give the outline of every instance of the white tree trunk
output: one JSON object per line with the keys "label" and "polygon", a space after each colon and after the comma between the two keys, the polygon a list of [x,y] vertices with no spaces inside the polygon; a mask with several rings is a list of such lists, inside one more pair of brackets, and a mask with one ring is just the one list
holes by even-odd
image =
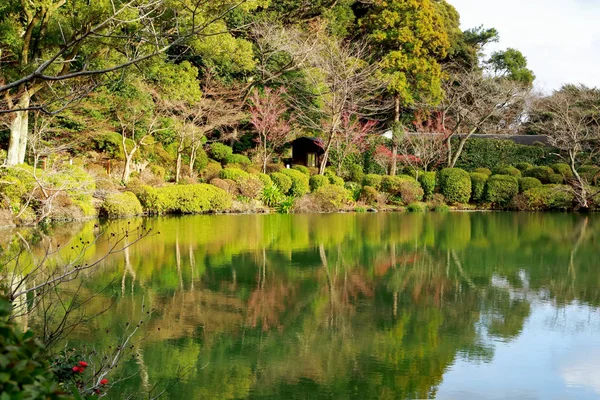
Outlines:
{"label": "white tree trunk", "polygon": [[[16,165],[24,163],[25,159],[28,135],[28,111],[15,111],[13,119],[10,126],[10,134],[6,165]],[[30,97],[28,92],[26,91],[14,108],[21,109],[29,107],[30,103]]]}

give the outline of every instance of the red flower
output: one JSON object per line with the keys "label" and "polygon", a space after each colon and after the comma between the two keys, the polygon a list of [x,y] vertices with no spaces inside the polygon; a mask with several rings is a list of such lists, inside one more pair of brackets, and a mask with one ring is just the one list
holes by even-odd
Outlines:
{"label": "red flower", "polygon": [[72,371],[78,373],[82,373],[84,372],[84,368],[80,366],[74,366],[72,369]]}
{"label": "red flower", "polygon": [[100,385],[105,385],[109,383],[109,380],[105,378],[100,381]]}
{"label": "red flower", "polygon": [[79,364],[80,366],[85,368],[86,367],[88,366],[87,362],[83,361],[80,361]]}

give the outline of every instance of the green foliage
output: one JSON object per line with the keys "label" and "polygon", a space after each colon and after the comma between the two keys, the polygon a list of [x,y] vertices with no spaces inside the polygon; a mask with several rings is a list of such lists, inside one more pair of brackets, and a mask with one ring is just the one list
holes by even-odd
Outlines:
{"label": "green foliage", "polygon": [[49,365],[44,354],[44,347],[36,338],[32,331],[23,332],[16,324],[8,319],[11,313],[12,307],[9,301],[5,297],[0,297],[0,399],[36,399],[59,400],[73,398],[64,395],[63,388],[55,381]]}
{"label": "green foliage", "polygon": [[409,176],[415,179],[417,179],[417,176],[420,175],[421,172],[411,166],[406,166],[402,168],[402,174]]}
{"label": "green foliage", "polygon": [[467,203],[471,196],[472,188],[469,174],[465,171],[459,168],[445,168],[440,171],[438,178],[441,193],[449,203]]}
{"label": "green foliage", "polygon": [[533,164],[525,162],[519,162],[515,164],[515,167],[521,171],[523,173],[534,166]]}
{"label": "green foliage", "polygon": [[487,63],[496,75],[504,77],[508,79],[516,81],[528,86],[532,85],[535,78],[535,76],[531,70],[527,68],[527,61],[524,55],[519,51],[513,48],[509,48],[503,51],[494,52]]}
{"label": "green foliage", "polygon": [[116,132],[106,132],[97,135],[93,137],[92,141],[93,145],[93,149],[100,152],[106,153],[109,158],[114,159],[122,160],[124,157],[122,145],[122,135]]}
{"label": "green foliage", "polygon": [[309,182],[311,191],[314,192],[320,188],[326,185],[330,184],[330,183],[329,179],[325,176],[321,175],[314,175],[310,177],[310,181]]}
{"label": "green foliage", "polygon": [[504,206],[508,204],[512,199],[515,196],[519,193],[519,184],[516,177],[509,175],[494,175],[489,178],[487,182],[485,196],[486,200],[492,203]]}
{"label": "green foliage", "polygon": [[273,184],[273,182],[270,176],[266,174],[262,173],[258,173],[256,176],[259,178],[265,187],[269,186]]}
{"label": "green foliage", "polygon": [[381,190],[381,183],[383,179],[383,176],[374,174],[367,174],[363,179],[363,183],[362,181],[363,186],[369,186],[375,189],[376,190]]}
{"label": "green foliage", "polygon": [[227,168],[222,169],[219,174],[219,178],[224,179],[230,179],[239,183],[240,181],[249,177],[251,175],[246,172],[238,168],[225,167]]}
{"label": "green foliage", "polygon": [[405,175],[400,175],[396,176],[384,176],[381,185],[383,191],[392,195],[400,197],[400,198],[404,204],[409,204],[423,199],[424,192],[419,183],[412,177]]}
{"label": "green foliage", "polygon": [[475,173],[478,173],[486,175],[488,177],[492,175],[492,171],[490,169],[486,168],[476,168],[472,171]]}
{"label": "green foliage", "polygon": [[218,177],[223,169],[220,163],[214,162],[216,161],[209,160],[208,164],[207,164],[206,168],[201,171],[201,178],[205,181],[203,182],[208,182],[213,179]]}
{"label": "green foliage", "polygon": [[285,198],[285,197],[281,192],[278,187],[273,184],[265,185],[265,186],[262,192],[262,200],[265,205],[269,207],[275,207],[279,205]]}
{"label": "green foliage", "polygon": [[518,178],[521,177],[521,171],[517,168],[510,166],[502,166],[495,169],[494,170],[494,174],[497,175],[506,175],[513,176]]}
{"label": "green foliage", "polygon": [[283,200],[277,205],[277,212],[280,214],[289,214],[292,210],[294,206],[295,202],[295,198],[293,197],[288,197]]}
{"label": "green foliage", "polygon": [[561,174],[551,174],[549,178],[549,183],[552,184],[560,184],[564,183],[565,179],[563,175]]}
{"label": "green foliage", "polygon": [[347,182],[344,184],[344,188],[348,190],[350,192],[351,196],[354,201],[358,201],[361,192],[362,186],[359,184],[355,182]]}
{"label": "green foliage", "polygon": [[338,177],[336,173],[332,170],[329,169],[325,171],[324,176],[328,178],[329,179],[329,183],[335,185],[344,187],[344,180],[340,177]]}
{"label": "green foliage", "polygon": [[152,174],[164,181],[166,176],[166,172],[165,168],[158,165],[153,165],[150,168],[150,172],[151,170]]}
{"label": "green foliage", "polygon": [[574,196],[568,187],[560,185],[543,185],[543,186],[530,189],[523,193],[527,201],[528,208],[531,210],[537,210],[541,211],[550,210],[566,210],[572,208],[574,199]]}
{"label": "green foliage", "polygon": [[600,167],[593,165],[585,165],[577,169],[581,177],[586,180],[588,184],[592,184],[597,185],[600,183]]}
{"label": "green foliage", "polygon": [[[549,165],[556,161],[556,156],[553,149],[545,146],[530,146],[517,144],[509,140],[486,139],[480,138],[472,138],[467,141],[455,167],[471,170],[477,168],[486,168],[493,169],[500,165],[515,165],[518,163],[529,163],[537,165]],[[452,144],[453,148],[457,146],[457,140],[453,140]]]}
{"label": "green foliage", "polygon": [[204,150],[200,149],[196,152],[196,157],[195,162],[193,168],[197,171],[199,172],[203,170],[208,167],[209,161],[208,155]]}
{"label": "green foliage", "polygon": [[472,192],[471,193],[471,201],[475,202],[479,202],[484,199],[485,189],[487,181],[489,176],[486,174],[477,172],[473,172],[469,174],[471,181]]}
{"label": "green foliage", "polygon": [[353,163],[349,165],[348,170],[348,177],[349,181],[358,183],[362,183],[364,175],[363,168],[360,164]]}
{"label": "green foliage", "polygon": [[209,152],[211,158],[222,163],[226,163],[228,158],[233,155],[233,150],[231,147],[221,143],[215,142],[210,145]]}
{"label": "green foliage", "polygon": [[244,166],[250,166],[252,163],[250,159],[247,156],[239,154],[231,154],[226,157],[226,163],[229,164],[238,164]]}
{"label": "green foliage", "polygon": [[407,211],[412,212],[418,213],[422,213],[427,211],[427,209],[425,205],[421,203],[412,203],[407,206]]}
{"label": "green foliage", "polygon": [[231,207],[232,199],[230,195],[222,189],[212,185],[206,184],[193,184],[189,185],[174,185],[157,188],[148,186],[144,186],[142,191],[138,196],[145,211],[154,214],[175,213],[188,214],[227,210]]}
{"label": "green foliage", "polygon": [[435,191],[436,185],[436,180],[437,174],[433,171],[426,172],[422,172],[419,176],[419,182],[424,192],[425,199],[431,199]]}
{"label": "green foliage", "polygon": [[17,178],[13,176],[7,175],[0,178],[0,208],[10,208],[15,212],[19,210],[22,200],[28,192],[26,186]]}
{"label": "green foliage", "polygon": [[237,181],[239,191],[241,195],[251,199],[259,199],[263,191],[264,185],[258,177],[253,175],[248,176]]}
{"label": "green foliage", "polygon": [[293,168],[291,169],[297,170],[309,176],[311,175],[309,170],[308,167],[300,165],[295,165],[291,167]]}
{"label": "green foliage", "polygon": [[433,211],[443,213],[448,212],[450,211],[450,207],[448,205],[444,204],[438,204],[434,206]]}
{"label": "green foliage", "polygon": [[294,197],[300,197],[309,192],[310,191],[309,180],[309,176],[299,171],[292,169],[285,169],[281,172],[290,178],[292,183],[289,192],[290,195]]}
{"label": "green foliage", "polygon": [[524,177],[519,179],[519,192],[522,193],[530,189],[536,188],[542,186],[542,184],[537,178],[529,177]]}
{"label": "green foliage", "polygon": [[322,211],[336,211],[349,204],[352,200],[352,196],[348,190],[338,185],[328,184],[321,187],[312,194],[314,201]]}
{"label": "green foliage", "polygon": [[290,177],[280,172],[274,172],[269,175],[271,178],[274,184],[278,187],[282,194],[288,194],[292,186],[292,181]]}
{"label": "green foliage", "polygon": [[551,167],[557,175],[558,174],[559,174],[566,179],[572,178],[573,174],[569,165],[570,164],[562,163],[556,163],[551,165]]}
{"label": "green foliage", "polygon": [[377,204],[379,197],[379,192],[374,187],[368,186],[363,186],[360,196],[360,200],[368,204],[372,205]]}
{"label": "green foliage", "polygon": [[115,193],[107,195],[100,209],[100,215],[107,217],[124,217],[142,214],[143,210],[140,202],[134,193],[130,192],[126,192],[122,193]]}
{"label": "green foliage", "polygon": [[551,178],[554,173],[553,169],[547,166],[537,166],[529,169],[524,172],[524,177],[532,177],[536,178],[542,182],[542,183],[547,184],[551,182]]}

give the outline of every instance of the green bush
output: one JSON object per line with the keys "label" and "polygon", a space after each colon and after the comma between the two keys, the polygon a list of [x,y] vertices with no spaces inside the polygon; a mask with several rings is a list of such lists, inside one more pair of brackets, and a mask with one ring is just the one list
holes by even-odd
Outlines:
{"label": "green bush", "polygon": [[543,185],[543,186],[530,189],[523,193],[526,199],[528,208],[531,210],[566,210],[572,208],[574,199],[573,194],[567,186],[557,185]]}
{"label": "green bush", "polygon": [[521,171],[518,169],[514,167],[510,166],[502,166],[495,169],[494,172],[495,175],[506,175],[513,176],[518,178],[521,177]]}
{"label": "green bush", "polygon": [[362,184],[364,185],[362,186],[368,186],[373,188],[377,190],[381,190],[381,185],[383,177],[382,175],[373,174],[369,174],[364,176]]}
{"label": "green bush", "polygon": [[561,174],[551,174],[549,179],[549,183],[552,184],[560,184],[564,183],[565,179],[563,175]]}
{"label": "green bush", "polygon": [[441,193],[446,199],[447,203],[467,203],[471,196],[471,182],[469,174],[465,171],[459,168],[445,168],[440,171],[438,178]]}
{"label": "green bush", "polygon": [[199,149],[196,154],[196,157],[195,162],[193,166],[194,170],[198,171],[199,172],[203,170],[208,166],[209,160],[208,154],[202,149]]}
{"label": "green bush", "polygon": [[42,343],[36,339],[36,335],[31,331],[23,332],[20,327],[14,321],[9,319],[12,311],[12,304],[5,298],[0,296],[0,361],[0,399],[46,399],[51,400],[72,399],[71,395],[66,397],[62,387],[56,382],[46,356]]}
{"label": "green bush", "polygon": [[551,177],[554,173],[553,169],[547,166],[537,166],[529,169],[524,172],[524,177],[532,177],[536,178],[545,184],[550,183]]}
{"label": "green bush", "polygon": [[412,178],[417,179],[417,176],[419,171],[418,170],[411,166],[406,166],[402,168],[402,174],[405,175],[412,177]]}
{"label": "green bush", "polygon": [[134,193],[130,192],[126,192],[122,193],[115,193],[107,195],[100,209],[100,215],[107,217],[124,217],[142,214],[143,210],[140,202]]}
{"label": "green bush", "polygon": [[246,156],[241,154],[232,154],[228,156],[227,155],[226,162],[228,164],[237,164],[246,167],[252,164],[250,159]]}
{"label": "green bush", "polygon": [[233,150],[231,147],[221,143],[212,143],[210,146],[209,152],[212,159],[216,160],[223,163],[227,161],[227,159],[233,155]]}
{"label": "green bush", "polygon": [[298,197],[302,196],[310,191],[309,180],[309,176],[299,171],[291,169],[285,169],[281,172],[286,175],[291,179],[292,183],[289,193],[291,196]]}
{"label": "green bush", "polygon": [[274,172],[269,175],[275,185],[278,187],[282,194],[288,194],[292,186],[292,181],[290,177],[280,172]]}
{"label": "green bush", "polygon": [[229,209],[232,203],[232,197],[225,191],[215,186],[207,184],[193,184],[189,185],[174,185],[157,188],[148,186],[144,186],[142,191],[138,196],[142,205],[147,212],[156,214],[171,213],[180,213],[184,214],[199,213],[213,211],[221,211]]}
{"label": "green bush", "polygon": [[472,191],[471,194],[471,201],[475,202],[479,202],[484,199],[485,191],[485,187],[488,180],[488,175],[481,173],[473,172],[468,175],[470,175]]}
{"label": "green bush", "polygon": [[26,186],[17,178],[13,176],[5,176],[0,178],[0,201],[0,208],[10,208],[15,212],[20,209],[20,205],[22,200],[28,192]]}
{"label": "green bush", "polygon": [[488,179],[486,187],[486,192],[485,194],[486,200],[492,203],[500,205],[507,205],[512,199],[515,196],[519,193],[519,185],[516,177],[508,175],[493,175]]}
{"label": "green bush", "polygon": [[364,175],[363,169],[361,165],[357,164],[351,164],[348,168],[348,179],[353,182],[360,183],[362,182]]}
{"label": "green bush", "polygon": [[480,173],[485,175],[488,177],[492,175],[492,171],[490,169],[486,168],[477,168],[473,170],[473,172],[478,173]]}
{"label": "green bush", "polygon": [[220,173],[223,168],[222,168],[221,164],[218,163],[212,160],[209,160],[207,165],[206,168],[201,171],[201,178],[202,178],[204,182],[208,182],[218,177]]}
{"label": "green bush", "polygon": [[338,185],[328,184],[319,188],[317,191],[313,193],[315,203],[317,204],[322,211],[336,211],[349,204],[352,200],[351,195],[348,190]]}
{"label": "green bush", "polygon": [[262,195],[262,200],[265,205],[269,207],[275,207],[285,199],[285,196],[281,192],[278,187],[273,184],[269,184],[271,185],[267,185],[263,188]]}
{"label": "green bush", "polygon": [[528,170],[529,169],[533,168],[533,165],[529,163],[525,162],[519,162],[515,164],[515,167],[521,171],[522,173]]}
{"label": "green bush", "polygon": [[355,182],[347,182],[344,184],[344,188],[346,189],[350,192],[351,196],[354,201],[358,201],[362,189],[361,185]]}
{"label": "green bush", "polygon": [[311,175],[309,170],[308,167],[300,165],[294,165],[292,168],[292,169],[297,170],[309,176]]}
{"label": "green bush", "polygon": [[271,177],[269,175],[262,173],[258,173],[256,176],[260,179],[264,186],[266,187],[273,184]]}
{"label": "green bush", "polygon": [[551,167],[554,171],[557,174],[561,175],[563,178],[568,179],[573,177],[573,174],[569,165],[570,164],[562,163],[556,163],[551,165]]}
{"label": "green bush", "polygon": [[368,204],[372,205],[377,204],[379,197],[379,193],[374,187],[368,186],[364,186],[361,191],[360,196],[360,200]]}
{"label": "green bush", "polygon": [[582,178],[586,180],[589,184],[598,185],[600,182],[600,167],[593,165],[584,165],[578,169],[578,172]]}
{"label": "green bush", "polygon": [[422,172],[419,176],[419,182],[424,192],[425,199],[431,199],[435,191],[436,183],[436,172],[431,171],[429,172]]}
{"label": "green bush", "polygon": [[238,182],[249,177],[250,176],[247,172],[242,170],[238,168],[233,168],[227,167],[220,171],[219,176],[222,179],[230,179],[235,181]]}
{"label": "green bush", "polygon": [[96,135],[92,140],[93,144],[93,150],[100,152],[106,153],[109,158],[122,160],[124,157],[122,145],[122,135],[116,132],[107,132]]}
{"label": "green bush", "polygon": [[412,212],[421,213],[427,211],[427,209],[425,205],[421,203],[412,203],[407,206],[407,211]]}
{"label": "green bush", "polygon": [[522,193],[530,189],[540,187],[542,186],[542,184],[537,178],[529,177],[519,178],[519,192]]}
{"label": "green bush", "polygon": [[330,184],[329,180],[326,176],[320,175],[314,175],[310,177],[310,181],[309,182],[311,191],[314,192],[318,190],[320,188],[328,184]]}
{"label": "green bush", "polygon": [[328,178],[329,179],[329,183],[335,185],[344,187],[344,180],[336,175],[335,172],[334,172],[330,170],[326,170],[324,174],[324,176]]}
{"label": "green bush", "polygon": [[248,176],[243,178],[236,182],[241,195],[248,198],[253,199],[258,199],[261,195],[265,186],[262,182],[257,176],[253,175]]}
{"label": "green bush", "polygon": [[405,175],[400,175],[396,176],[384,176],[381,185],[383,191],[393,195],[394,196],[399,196],[404,204],[409,204],[423,199],[424,192],[419,183],[412,177]]}
{"label": "green bush", "polygon": [[158,165],[152,165],[150,168],[151,173],[157,177],[163,180],[165,179],[166,173],[165,168],[162,167]]}

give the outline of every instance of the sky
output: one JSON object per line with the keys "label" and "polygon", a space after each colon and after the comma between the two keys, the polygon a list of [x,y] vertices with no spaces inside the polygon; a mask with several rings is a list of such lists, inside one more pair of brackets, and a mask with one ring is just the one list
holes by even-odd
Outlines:
{"label": "sky", "polygon": [[461,14],[461,28],[466,29],[482,25],[487,28],[494,27],[500,32],[500,42],[489,46],[492,51],[511,47],[520,50],[527,58],[529,67],[536,75],[535,88],[547,92],[560,88],[563,83],[577,83],[600,87],[600,0],[448,0]]}

